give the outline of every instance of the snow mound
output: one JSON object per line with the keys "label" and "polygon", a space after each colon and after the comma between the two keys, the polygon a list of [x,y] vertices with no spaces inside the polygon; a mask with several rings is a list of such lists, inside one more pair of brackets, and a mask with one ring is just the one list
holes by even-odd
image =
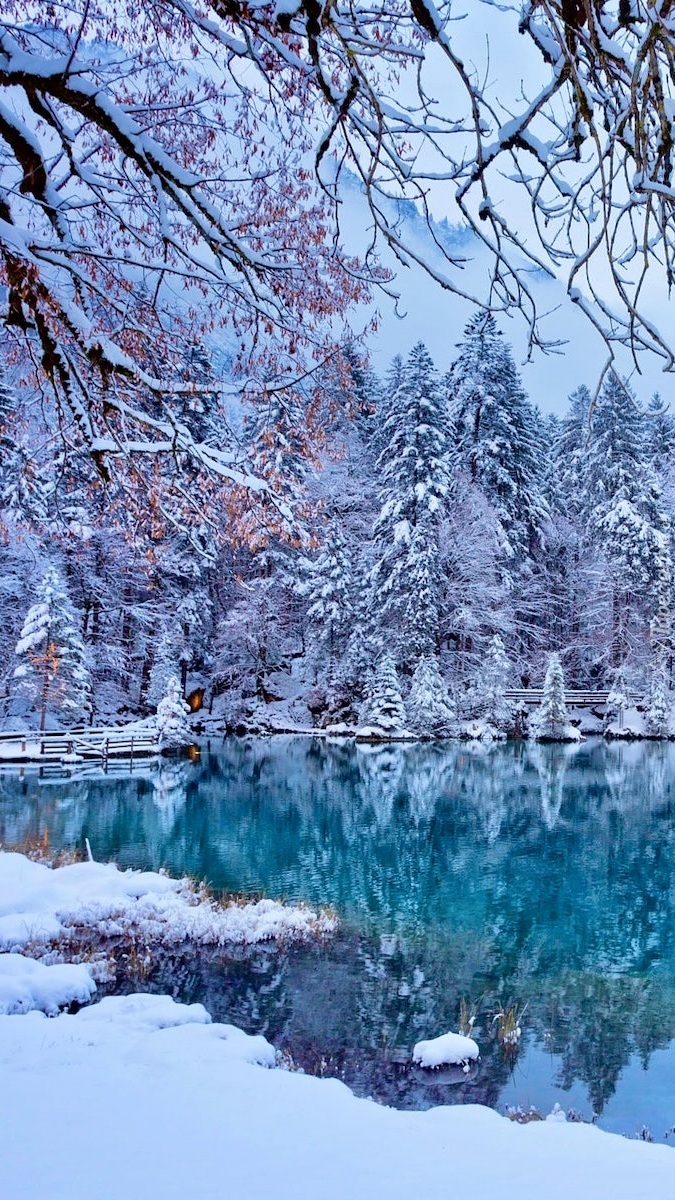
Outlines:
{"label": "snow mound", "polygon": [[190,880],[175,880],[158,872],[122,871],[115,865],[92,862],[71,864],[55,868],[32,862],[20,854],[0,851],[0,950],[10,951],[95,930],[104,938],[132,934],[166,947],[188,940],[201,945],[252,944],[274,940],[303,940],[335,932],[338,918],[323,910],[316,912],[309,907],[284,905],[268,899],[247,903],[232,902],[222,905],[198,891]]}
{"label": "snow mound", "polygon": [[433,1039],[420,1041],[415,1046],[413,1052],[413,1063],[428,1069],[434,1069],[447,1065],[464,1065],[479,1058],[479,1048],[474,1040],[461,1034],[449,1032]]}
{"label": "snow mound", "polygon": [[0,954],[0,1014],[8,1015],[37,1010],[51,1016],[56,1015],[61,1008],[74,1002],[84,1004],[90,1000],[97,988],[88,965],[64,964],[46,966],[16,953]]}
{"label": "snow mound", "polygon": [[356,741],[414,741],[418,740],[417,735],[403,728],[386,728],[376,725],[361,725],[355,732]]}

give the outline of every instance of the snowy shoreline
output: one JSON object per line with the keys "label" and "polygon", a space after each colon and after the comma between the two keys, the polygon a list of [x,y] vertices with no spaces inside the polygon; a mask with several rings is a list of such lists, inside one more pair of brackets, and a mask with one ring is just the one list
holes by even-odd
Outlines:
{"label": "snowy shoreline", "polygon": [[[92,862],[76,862],[54,867],[15,852],[0,850],[0,959],[8,973],[7,956],[17,960],[24,954],[48,964],[81,963],[94,981],[111,977],[107,950],[114,940],[124,939],[139,957],[151,953],[153,948],[173,948],[187,943],[205,947],[257,945],[263,942],[284,942],[320,939],[334,933],[338,925],[337,916],[324,908],[316,911],[303,904],[287,905],[269,899],[216,901],[206,890],[188,879],[175,880],[160,872],[117,869],[117,865]],[[40,1006],[31,992],[32,980],[43,995],[47,977],[33,971],[27,975],[18,961],[14,961],[15,984],[9,1009],[0,988],[0,1012],[25,1011]],[[58,994],[52,995],[52,1010],[59,1008]],[[69,996],[64,1004],[77,998]]]}
{"label": "snowy shoreline", "polygon": [[[398,1111],[355,1097],[343,1083],[285,1070],[271,1044],[229,1025],[214,1023],[201,1004],[180,1005],[167,996],[142,994],[109,997],[89,1005],[95,988],[91,963],[51,965],[16,953],[0,953],[0,1007],[13,1015],[0,1015],[0,1125],[5,1135],[0,1168],[0,1185],[4,1200],[41,1200],[49,1178],[49,1200],[118,1200],[121,1195],[166,1200],[190,1195],[237,1200],[343,1200],[346,1195],[363,1198],[446,1200],[452,1185],[469,1187],[476,1200],[542,1200],[567,1200],[573,1194],[588,1200],[629,1200],[641,1195],[670,1196],[675,1163],[672,1148],[628,1140],[587,1125],[566,1122],[562,1113],[521,1126],[482,1106],[442,1106],[423,1112]],[[163,920],[175,937],[204,903],[185,896],[179,882],[152,872],[121,872],[109,865],[83,862],[52,869],[18,854],[0,852],[0,942],[6,946],[40,947],[85,919],[105,932],[129,922],[155,938]],[[213,937],[224,937],[211,904],[206,904],[205,926]],[[299,927],[283,919],[267,937],[297,936]],[[72,1002],[87,1005],[75,1014],[44,1015]],[[301,909],[303,936],[317,935],[307,924],[309,910]],[[244,922],[256,941],[253,913]]]}

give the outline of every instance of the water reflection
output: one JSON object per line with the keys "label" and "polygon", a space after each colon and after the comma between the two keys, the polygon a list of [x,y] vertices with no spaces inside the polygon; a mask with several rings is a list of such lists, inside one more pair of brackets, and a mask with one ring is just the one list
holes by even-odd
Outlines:
{"label": "water reflection", "polygon": [[[179,968],[159,969],[155,986],[169,986],[186,999],[201,999],[219,1016],[265,1032],[303,1063],[346,1076],[351,1083],[392,1103],[422,1105],[450,1099],[564,1104],[610,1114],[619,1104],[623,1126],[635,1116],[631,1133],[645,1118],[627,1094],[658,1048],[661,1080],[667,1053],[675,1079],[675,951],[675,747],[661,743],[557,745],[405,746],[373,749],[315,739],[234,740],[204,748],[200,763],[176,762],[111,778],[45,780],[10,772],[0,774],[0,840],[10,844],[48,828],[53,845],[80,843],[88,835],[97,857],[206,877],[214,886],[335,904],[344,919],[343,933],[334,945],[206,960],[187,953]],[[461,999],[476,1003],[483,1060],[475,1079],[427,1081],[400,1066],[415,1041],[456,1026]],[[522,1045],[514,1068],[501,1054],[490,1018],[497,1004],[528,1004]],[[675,1087],[661,1089],[658,1136],[675,1122]]]}

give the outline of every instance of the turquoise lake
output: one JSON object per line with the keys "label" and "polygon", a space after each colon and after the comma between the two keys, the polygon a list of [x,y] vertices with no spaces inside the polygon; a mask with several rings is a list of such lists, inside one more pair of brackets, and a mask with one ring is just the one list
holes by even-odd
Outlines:
{"label": "turquoise lake", "polygon": [[[96,858],[205,878],[218,889],[333,905],[342,920],[339,936],[323,945],[200,955],[191,950],[158,968],[146,985],[205,1003],[214,1016],[263,1033],[304,1069],[343,1078],[358,1092],[404,1108],[469,1101],[550,1111],[554,1103],[631,1137],[645,1127],[660,1142],[675,1124],[675,746],[657,743],[609,744],[591,740],[578,747],[462,744],[370,748],[312,738],[228,739],[203,744],[199,761],[167,761],[159,767],[119,766],[108,777],[84,778],[5,769],[0,774],[0,842],[10,846],[47,829],[52,847],[81,845],[88,836]],[[415,1041],[457,1028],[462,1000],[473,1012],[482,1061],[468,1078],[457,1071],[430,1076],[406,1065]],[[497,1038],[496,1010],[513,1004],[522,1012],[520,1043],[506,1051]]]}

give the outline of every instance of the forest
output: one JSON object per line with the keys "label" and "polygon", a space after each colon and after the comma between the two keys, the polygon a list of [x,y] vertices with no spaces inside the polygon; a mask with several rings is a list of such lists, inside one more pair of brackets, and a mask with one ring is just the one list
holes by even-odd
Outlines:
{"label": "forest", "polygon": [[[5,726],[34,722],[43,702],[54,725],[114,721],[154,712],[174,674],[186,693],[229,728],[260,726],[267,706],[291,697],[295,722],[324,727],[365,722],[376,699],[393,687],[393,722],[422,734],[452,734],[459,719],[484,718],[497,734],[512,731],[514,713],[502,696],[505,688],[541,686],[550,654],[559,655],[567,687],[641,692],[661,722],[668,647],[675,420],[657,394],[644,406],[616,374],[609,372],[597,398],[583,382],[571,394],[564,416],[544,416],[524,390],[509,344],[492,316],[479,311],[457,335],[454,361],[436,365],[421,342],[379,379],[353,344],[291,402],[288,395],[231,410],[225,427],[216,360],[199,347],[200,370],[213,384],[213,395],[189,399],[202,443],[218,448],[234,434],[246,445],[258,476],[276,481],[275,500],[263,498],[244,533],[228,509],[232,498],[214,489],[198,497],[201,520],[167,522],[150,492],[146,510],[125,484],[104,486],[86,454],[67,472],[48,406],[4,368],[1,398],[4,424],[19,417],[22,436],[4,434],[0,470],[2,541],[0,560],[4,614],[0,648]],[[279,517],[279,494],[293,513],[292,529]],[[36,620],[50,628],[49,638],[35,638]]]}

